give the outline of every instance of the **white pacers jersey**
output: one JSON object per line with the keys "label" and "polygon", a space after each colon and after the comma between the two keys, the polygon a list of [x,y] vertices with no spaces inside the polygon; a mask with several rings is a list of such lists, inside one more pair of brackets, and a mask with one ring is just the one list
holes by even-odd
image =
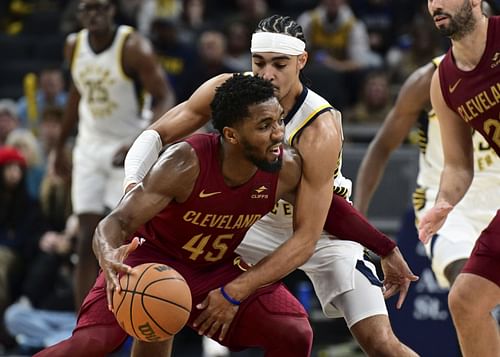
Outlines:
{"label": "white pacers jersey", "polygon": [[79,122],[77,144],[81,145],[98,141],[103,144],[130,144],[146,126],[145,120],[141,120],[142,107],[140,94],[134,81],[126,75],[122,67],[122,51],[126,38],[134,30],[128,26],[119,26],[117,30],[113,41],[110,47],[99,53],[94,52],[89,43],[88,31],[84,29],[77,34],[77,40],[71,66],[71,75],[81,97],[79,104]]}
{"label": "white pacers jersey", "polygon": [[[334,239],[327,232],[323,232],[317,244],[313,255],[301,268],[311,280],[324,312],[328,317],[337,317],[344,316],[349,326],[366,317],[378,314],[387,314],[380,287],[369,282],[369,277],[363,284],[357,285],[357,274],[364,269],[363,275],[376,279],[373,265],[363,259],[363,247],[356,242]],[[254,224],[247,233],[244,239],[237,249],[237,253],[241,255],[246,261],[253,264],[274,251],[293,235],[293,205],[281,199],[272,212],[266,215]],[[292,110],[285,119],[285,142],[291,146],[306,126],[314,121],[322,112],[335,110],[325,99],[305,87]],[[351,191],[351,181],[341,175],[339,158],[338,168],[332,174],[333,191],[347,198]],[[347,291],[362,297],[363,304],[350,303],[346,305],[336,299],[344,296]],[[366,305],[365,299],[373,303],[373,307]],[[360,265],[366,268],[357,270]]]}
{"label": "white pacers jersey", "polygon": [[[495,215],[500,204],[500,196],[497,191],[500,184],[500,159],[480,133],[474,132],[472,136],[474,157],[474,177],[469,190],[448,216],[446,221],[429,243],[425,245],[426,254],[431,259],[432,269],[440,286],[445,288],[450,286],[444,272],[449,263],[468,258],[480,233],[489,223]],[[419,145],[420,149],[419,170],[417,181],[417,187],[413,195],[413,202],[418,225],[419,220],[433,207],[439,190],[440,178],[444,163],[444,158],[439,123],[435,112],[431,110],[426,119],[419,120]],[[432,60],[437,67],[442,57]]]}
{"label": "white pacers jersey", "polygon": [[[304,87],[303,91],[292,109],[287,115],[285,119],[285,143],[290,146],[293,146],[294,142],[299,136],[302,130],[310,124],[323,112],[336,110],[325,99],[308,88]],[[273,211],[261,219],[261,221],[277,226],[292,226],[293,206],[285,201],[280,199]],[[335,193],[348,199],[350,197],[352,188],[352,182],[348,179],[342,176],[341,169],[342,162],[340,156],[335,172],[331,174]]]}

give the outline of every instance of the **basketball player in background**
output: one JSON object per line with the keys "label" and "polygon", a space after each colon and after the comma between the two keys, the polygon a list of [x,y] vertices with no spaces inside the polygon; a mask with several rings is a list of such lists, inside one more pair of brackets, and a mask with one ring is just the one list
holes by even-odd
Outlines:
{"label": "basketball player in background", "polygon": [[[432,77],[430,94],[432,105],[439,119],[444,156],[444,166],[435,205],[422,219],[419,225],[419,238],[426,244],[443,225],[452,210],[464,196],[474,179],[473,145],[471,127],[483,135],[495,152],[500,155],[500,18],[495,16],[488,18],[481,12],[481,0],[428,0],[428,9],[439,31],[451,39],[452,46]],[[467,262],[449,292],[449,305],[463,356],[500,356],[500,338],[497,324],[490,311],[500,302],[500,210],[481,233]],[[500,191],[500,186],[496,185],[495,197]],[[491,199],[486,191],[486,200]]]}
{"label": "basketball player in background", "polygon": [[[341,114],[324,99],[302,84],[299,76],[308,59],[301,27],[289,17],[274,15],[261,21],[252,39],[253,73],[272,82],[285,114],[285,141],[299,152],[304,162],[303,173],[295,209],[309,211],[316,221],[324,218],[334,191],[332,207],[336,214],[327,218],[327,232],[362,243],[383,257],[382,262],[387,278],[392,275],[400,278],[400,283],[388,288],[389,295],[396,289],[401,289],[397,307],[401,307],[411,281],[418,279],[408,269],[397,248],[390,240],[372,227],[350,205],[343,197],[349,197],[351,182],[342,176],[340,169],[342,139]],[[301,267],[311,280],[324,312],[329,317],[344,317],[350,330],[366,353],[371,356],[415,356],[416,354],[398,340],[391,328],[380,284],[374,272],[374,266],[364,258],[363,247],[356,242],[331,239],[333,235],[325,233],[318,242],[313,257]],[[140,182],[156,159],[163,145],[185,136],[205,124],[210,118],[210,103],[218,86],[231,75],[225,74],[207,81],[185,102],[172,109],[137,139],[126,159],[126,186]],[[249,263],[256,263],[282,245],[293,233],[292,217],[294,208],[289,202],[280,201],[271,214],[265,216],[252,227],[237,250]],[[398,266],[403,268],[399,271],[391,270]]]}
{"label": "basketball player in background", "polygon": [[120,188],[124,177],[123,162],[126,152],[133,141],[149,123],[144,117],[145,91],[152,96],[152,114],[155,119],[173,104],[174,99],[149,42],[128,26],[117,26],[113,21],[115,6],[112,0],[81,0],[78,5],[78,16],[84,28],[81,32],[68,35],[64,52],[67,62],[71,67],[71,85],[61,133],[53,161],[55,171],[60,175],[68,174],[68,167],[64,159],[64,147],[78,120],[78,132],[73,154],[72,193],[73,211],[78,215],[79,227],[77,248],[78,260],[75,269],[75,290],[76,306],[80,306],[96,278],[98,271],[98,265],[91,248],[92,235],[98,222],[109,208],[113,208],[122,196]]}
{"label": "basketball player in background", "polygon": [[[439,179],[443,166],[443,154],[438,119],[431,107],[429,90],[432,76],[443,56],[436,58],[430,63],[416,70],[405,82],[402,86],[395,104],[368,149],[360,165],[354,191],[354,204],[362,213],[366,214],[372,197],[379,183],[391,153],[400,146],[414,125],[418,125],[418,142],[420,150],[419,169],[417,180],[417,188],[413,196],[414,211],[417,219],[416,224],[434,204],[439,187]],[[431,266],[439,285],[444,288],[450,287],[465,264],[481,231],[486,227],[500,206],[500,197],[497,193],[500,182],[500,159],[480,133],[474,131],[473,136],[474,164],[475,177],[467,194],[450,215],[443,226],[425,247],[425,251],[431,262]],[[420,116],[424,112],[428,112],[425,117]],[[488,6],[484,0],[483,5]],[[488,7],[490,14],[492,9]]]}

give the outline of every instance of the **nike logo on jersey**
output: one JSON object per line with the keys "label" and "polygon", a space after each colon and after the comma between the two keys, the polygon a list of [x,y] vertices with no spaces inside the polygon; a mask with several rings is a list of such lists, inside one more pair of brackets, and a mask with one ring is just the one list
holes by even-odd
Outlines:
{"label": "nike logo on jersey", "polygon": [[462,80],[461,78],[453,85],[449,85],[449,92],[452,93],[453,93],[461,81]]}
{"label": "nike logo on jersey", "polygon": [[206,193],[205,190],[203,190],[199,193],[199,197],[201,198],[205,198],[217,195],[223,193],[218,191],[216,192],[214,192]]}

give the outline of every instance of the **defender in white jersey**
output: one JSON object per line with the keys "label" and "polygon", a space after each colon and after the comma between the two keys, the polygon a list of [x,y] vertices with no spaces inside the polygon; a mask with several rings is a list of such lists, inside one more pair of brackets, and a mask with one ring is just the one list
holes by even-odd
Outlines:
{"label": "defender in white jersey", "polygon": [[[335,174],[337,192],[347,197],[350,192],[350,181],[341,176],[339,161],[342,143],[342,133],[340,113],[321,97],[302,85],[298,75],[308,60],[301,28],[292,18],[275,15],[261,21],[252,41],[253,73],[271,81],[285,113],[285,141],[297,149],[303,160],[303,174],[297,198],[296,205],[309,211],[313,210],[316,221],[308,224],[323,224],[333,193],[333,178]],[[301,267],[311,279],[327,316],[344,316],[353,334],[368,355],[377,356],[416,356],[414,352],[404,345],[394,336],[388,318],[380,282],[373,273],[373,266],[363,259],[363,247],[355,242],[331,240],[325,233],[318,243],[311,258]],[[170,143],[200,127],[210,119],[210,103],[216,88],[231,75],[225,74],[214,78],[206,82],[185,102],[175,107],[154,124],[137,139],[126,158],[126,178],[125,187],[128,189],[142,180],[157,157],[164,143]],[[293,227],[290,204],[282,201],[277,206],[274,214],[269,214],[253,226],[238,249],[243,258],[255,262],[270,254],[280,254],[299,262],[307,252],[300,247],[309,245],[290,237]],[[399,306],[404,299],[410,280],[416,279],[405,264],[401,271],[394,271],[403,293]],[[228,294],[237,297],[240,292],[235,289]]]}
{"label": "defender in white jersey", "polygon": [[[367,211],[371,197],[375,191],[391,152],[401,144],[414,124],[418,123],[418,130],[420,154],[419,161],[419,172],[417,178],[417,188],[413,196],[413,201],[417,222],[433,207],[439,188],[440,177],[443,167],[443,152],[438,119],[431,107],[429,91],[432,76],[443,55],[417,70],[410,76],[402,87],[396,103],[369,148],[361,164],[355,187],[354,204],[363,212]],[[474,132],[473,137],[475,172],[473,181],[466,195],[449,215],[445,223],[429,243],[425,245],[426,252],[431,262],[432,269],[440,286],[446,288],[450,287],[468,258],[481,231],[487,227],[500,205],[498,190],[500,183],[500,160],[480,133]],[[424,119],[420,114],[426,110],[428,114]]]}
{"label": "defender in white jersey", "polygon": [[73,153],[72,196],[73,209],[80,219],[77,252],[80,259],[75,271],[77,307],[81,303],[97,276],[98,266],[91,248],[92,236],[98,221],[102,218],[107,208],[113,208],[122,197],[121,186],[124,177],[123,162],[126,152],[134,140],[150,122],[144,118],[146,97],[146,92],[153,96],[153,116],[157,117],[174,103],[160,65],[156,61],[150,43],[127,26],[116,26],[113,22],[115,8],[110,0],[80,0],[78,7],[78,14],[84,28],[79,33],[69,35],[66,42],[65,53],[66,60],[70,63],[72,83],[64,118],[62,132],[55,155],[55,172],[61,175],[67,174],[67,165],[64,161],[63,148],[68,137],[74,129],[75,124],[79,119],[78,132]]}

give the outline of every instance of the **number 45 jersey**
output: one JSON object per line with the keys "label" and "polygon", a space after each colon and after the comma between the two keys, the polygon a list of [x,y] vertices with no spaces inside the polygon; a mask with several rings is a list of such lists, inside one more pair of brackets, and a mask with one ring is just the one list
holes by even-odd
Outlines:
{"label": "number 45 jersey", "polygon": [[478,65],[472,71],[462,71],[456,67],[451,48],[439,66],[439,72],[441,88],[444,99],[449,107],[471,126],[485,137],[488,142],[498,155],[500,155],[500,17],[489,17],[488,22],[488,29],[486,47]]}
{"label": "number 45 jersey", "polygon": [[147,239],[145,244],[153,244],[156,250],[169,257],[201,267],[234,259],[237,255],[234,251],[241,241],[250,227],[254,223],[274,207],[276,200],[275,196],[279,172],[272,173],[258,170],[249,181],[236,187],[230,187],[225,184],[219,159],[220,141],[220,136],[213,134],[197,134],[185,140],[195,149],[199,162],[200,172],[190,196],[185,202],[179,203],[173,201],[162,211],[140,229],[137,234]]}

